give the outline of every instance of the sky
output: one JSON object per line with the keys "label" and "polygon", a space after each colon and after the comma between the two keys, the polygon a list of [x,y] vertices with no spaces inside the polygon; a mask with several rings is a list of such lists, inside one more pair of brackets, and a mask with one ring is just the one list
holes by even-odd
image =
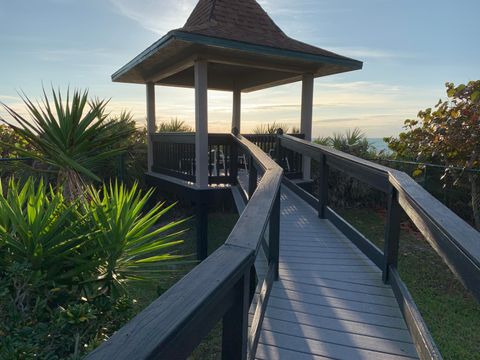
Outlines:
{"label": "sky", "polygon": [[[358,127],[369,137],[395,136],[400,132],[404,119],[415,118],[420,109],[434,106],[440,98],[445,98],[444,82],[463,83],[480,78],[479,14],[480,0],[260,0],[259,2],[279,26],[291,37],[365,62],[363,70],[319,78],[315,82],[313,121],[313,136],[326,136]],[[90,96],[110,99],[109,110],[114,114],[124,109],[132,112],[139,125],[145,125],[145,85],[111,83],[113,73],[170,30],[182,27],[198,0],[0,0],[0,101],[21,112],[25,109],[17,92],[22,91],[31,99],[41,97],[42,87],[89,89]],[[247,132],[257,125],[275,121],[299,127],[300,118],[301,84],[296,83],[242,95],[242,131]],[[157,122],[176,117],[189,123],[194,124],[194,95],[192,90],[167,87],[156,87]],[[231,93],[209,91],[209,131],[226,133],[231,127]]]}

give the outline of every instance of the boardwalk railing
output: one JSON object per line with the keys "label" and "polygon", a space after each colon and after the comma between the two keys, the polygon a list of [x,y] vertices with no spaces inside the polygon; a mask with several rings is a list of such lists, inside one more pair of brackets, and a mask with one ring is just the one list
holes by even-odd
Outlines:
{"label": "boardwalk railing", "polygon": [[[227,135],[231,139],[230,143],[236,145],[252,159],[254,171],[250,172],[251,195],[246,207],[224,245],[223,245],[113,336],[105,343],[90,354],[86,359],[184,359],[193,351],[219,320],[223,321],[222,358],[232,360],[239,359],[254,358],[268,298],[273,282],[278,276],[280,209],[280,189],[283,171],[267,154],[242,136]],[[254,263],[257,256],[262,256],[261,247],[264,251],[268,260],[268,272],[263,282],[259,284],[254,317],[249,332],[248,323],[248,314],[255,290],[255,274]],[[257,174],[263,175],[257,185]],[[264,238],[268,228],[268,240]]]}
{"label": "boardwalk railing", "polygon": [[[194,182],[196,166],[195,161],[195,133],[159,133],[151,136],[153,151],[153,162],[152,171],[158,173],[171,176],[185,180]],[[230,134],[209,134],[208,144],[209,174],[209,181],[211,184],[226,183],[233,183],[235,179],[233,172],[233,168],[236,164],[233,159],[236,159],[233,153],[233,141]]]}
{"label": "boardwalk railing", "polygon": [[[193,182],[195,181],[196,166],[195,159],[195,133],[158,133],[151,136],[153,151],[153,172]],[[209,184],[232,184],[236,183],[237,168],[249,168],[249,155],[241,149],[237,150],[230,134],[209,134],[208,144],[209,172]],[[290,178],[296,178],[301,177],[302,165],[302,156],[285,148],[279,155],[279,165],[283,167],[285,174]],[[271,156],[274,155],[276,147],[276,134],[249,134],[243,136]],[[294,137],[303,138],[302,134],[295,134]]]}
{"label": "boardwalk railing", "polygon": [[[318,209],[319,217],[328,219],[365,253],[383,272],[384,281],[391,284],[421,359],[437,359],[441,357],[415,304],[405,285],[400,278],[397,268],[401,211],[403,210],[434,249],[468,289],[480,300],[480,234],[426,191],[410,177],[404,173],[344,153],[339,151],[290,136],[278,134],[281,147],[311,158],[320,164],[319,199],[314,198],[309,194],[291,183],[288,184],[300,196]],[[388,199],[387,217],[383,252],[361,234],[328,206],[328,180],[330,167],[340,171],[386,194]]]}

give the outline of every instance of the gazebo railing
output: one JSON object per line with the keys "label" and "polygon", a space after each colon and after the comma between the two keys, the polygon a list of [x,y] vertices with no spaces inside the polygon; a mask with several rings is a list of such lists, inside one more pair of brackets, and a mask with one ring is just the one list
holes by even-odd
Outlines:
{"label": "gazebo railing", "polygon": [[[97,349],[88,355],[86,359],[113,359],[117,360],[130,359],[183,359],[188,357],[219,320],[223,321],[222,352],[222,359],[235,360],[254,359],[268,299],[274,279],[278,278],[280,215],[280,188],[282,181],[283,171],[272,159],[259,148],[243,137],[228,134],[232,142],[253,160],[250,175],[250,181],[253,191],[245,208],[225,243],[206,259]],[[255,293],[255,261],[257,256],[265,256],[268,263],[267,276],[257,285]],[[256,304],[252,324],[248,326],[249,309],[255,295]],[[258,183],[258,174],[263,175]]]}
{"label": "gazebo railing", "polygon": [[[195,133],[159,133],[151,136],[153,151],[153,159],[152,172],[174,177],[195,183],[196,168],[195,153]],[[209,134],[208,158],[209,184],[236,184],[237,168],[249,170],[249,157],[241,148],[237,150],[230,134]],[[280,157],[278,162],[283,168],[286,176],[290,178],[300,178],[302,173],[302,156],[290,150],[283,148],[280,154],[276,154],[276,134],[248,134],[243,136],[272,157]],[[304,138],[303,134],[294,134],[298,138]]]}
{"label": "gazebo railing", "polygon": [[[195,155],[195,133],[159,133],[151,136],[153,151],[153,160],[152,171],[158,173],[171,176],[193,182],[195,181],[196,168]],[[209,134],[208,158],[209,180],[209,184],[224,184],[233,183],[235,178],[235,169],[237,159],[234,153],[233,142],[230,134]]]}

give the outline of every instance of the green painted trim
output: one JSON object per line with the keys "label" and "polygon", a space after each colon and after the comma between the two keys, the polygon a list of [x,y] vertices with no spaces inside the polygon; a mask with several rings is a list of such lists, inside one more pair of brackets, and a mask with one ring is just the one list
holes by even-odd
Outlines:
{"label": "green painted trim", "polygon": [[185,32],[178,30],[173,30],[149,47],[112,75],[112,80],[114,81],[157,52],[171,41],[175,40],[179,40],[192,43],[225,48],[242,51],[250,52],[263,55],[292,58],[305,61],[325,64],[340,65],[348,68],[352,71],[362,69],[364,63],[355,59],[345,58],[338,58],[329,56],[317,55],[296,51],[287,50],[283,49],[259,45],[238,41],[219,38]]}
{"label": "green painted trim", "polygon": [[189,33],[177,30],[171,32],[177,39],[205,45],[215,46],[256,53],[256,54],[269,55],[294,58],[307,61],[332,64],[337,65],[341,65],[350,67],[354,70],[361,69],[363,66],[363,62],[348,58],[338,58],[327,56],[310,54],[303,52],[288,50],[266,46],[253,44],[245,42],[213,37],[197,34]]}
{"label": "green painted trim", "polygon": [[138,55],[132,60],[125,65],[113,74],[111,75],[112,81],[114,81],[136,66],[142,62],[147,59],[158,51],[172,40],[174,40],[173,32],[169,32]]}

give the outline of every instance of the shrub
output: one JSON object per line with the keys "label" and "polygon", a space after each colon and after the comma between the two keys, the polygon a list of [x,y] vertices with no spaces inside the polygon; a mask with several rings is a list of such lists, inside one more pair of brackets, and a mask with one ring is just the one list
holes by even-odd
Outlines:
{"label": "shrub", "polygon": [[[376,205],[382,203],[383,197],[377,192],[367,185],[335,169],[331,169],[329,179],[329,202],[333,205],[339,207]],[[317,138],[314,142],[321,145],[328,146],[340,151],[365,159],[371,159],[376,157],[376,152],[374,148],[368,141],[365,135],[357,127],[352,131],[348,130],[343,134],[335,134],[331,137]],[[319,178],[319,170],[317,162],[313,162],[312,171],[314,180]],[[314,192],[318,195],[318,181],[316,180],[314,184]]]}
{"label": "shrub", "polygon": [[128,281],[151,280],[162,276],[162,270],[180,257],[167,251],[180,242],[177,238],[183,231],[174,231],[184,220],[168,223],[155,229],[154,225],[174,206],[157,205],[147,212],[144,208],[152,193],[142,193],[136,184],[130,189],[120,184],[105,185],[99,190],[89,186],[85,195],[74,201],[65,198],[61,188],[55,189],[48,187],[40,180],[37,184],[30,178],[23,184],[11,179],[6,190],[0,193],[0,358],[24,358],[57,359],[76,358],[102,341],[124,323],[132,315],[133,301],[128,295],[125,285]]}

